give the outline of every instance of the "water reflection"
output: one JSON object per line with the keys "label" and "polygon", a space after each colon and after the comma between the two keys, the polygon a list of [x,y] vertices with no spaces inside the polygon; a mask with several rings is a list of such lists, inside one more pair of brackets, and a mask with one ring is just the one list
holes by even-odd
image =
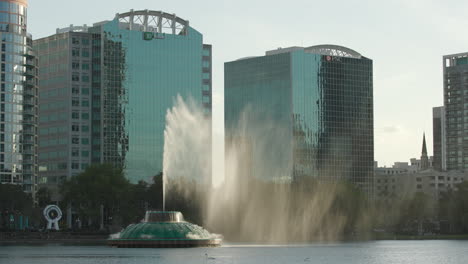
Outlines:
{"label": "water reflection", "polygon": [[465,263],[468,258],[468,241],[370,241],[372,242],[326,243],[297,245],[261,245],[239,244],[228,244],[220,248],[168,249],[120,249],[103,246],[75,246],[53,245],[29,246],[0,246],[0,263],[22,264],[34,262],[39,264],[52,263],[78,263],[83,264],[94,263],[98,264],[111,263],[128,263],[132,264],[147,263],[239,263],[336,263],[364,264],[421,263],[427,264],[438,263],[456,264]]}

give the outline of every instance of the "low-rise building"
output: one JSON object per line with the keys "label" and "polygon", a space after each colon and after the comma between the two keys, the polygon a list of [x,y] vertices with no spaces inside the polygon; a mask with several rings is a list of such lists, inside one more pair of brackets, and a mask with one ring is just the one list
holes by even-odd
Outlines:
{"label": "low-rise building", "polygon": [[384,199],[395,198],[404,199],[413,197],[415,193],[420,192],[424,193],[437,200],[439,199],[442,193],[451,190],[456,190],[456,185],[464,181],[468,180],[468,173],[456,171],[444,172],[437,171],[432,169],[422,171],[393,174],[387,174],[375,173],[375,195],[377,199]]}

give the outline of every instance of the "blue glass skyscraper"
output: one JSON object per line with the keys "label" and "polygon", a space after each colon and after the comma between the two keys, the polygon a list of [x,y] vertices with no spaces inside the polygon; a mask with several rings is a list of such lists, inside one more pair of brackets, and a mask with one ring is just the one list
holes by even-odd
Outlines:
{"label": "blue glass skyscraper", "polygon": [[[109,163],[123,168],[126,175],[130,181],[148,180],[162,171],[165,119],[167,110],[172,107],[177,94],[186,99],[192,98],[205,108],[208,119],[211,113],[211,46],[203,44],[203,37],[201,33],[189,26],[189,22],[174,15],[158,11],[141,10],[116,15],[113,20],[96,23],[91,27],[84,26],[59,29],[55,35],[34,41],[39,54],[39,62],[44,75],[40,80],[41,96],[41,121],[40,150],[41,180],[43,184],[55,185],[67,178],[77,174],[90,164],[97,163]],[[61,85],[56,87],[50,84],[51,79],[58,79]],[[61,112],[49,108],[61,106]]]}
{"label": "blue glass skyscraper", "polygon": [[225,114],[226,144],[229,149],[230,143],[243,142],[243,156],[250,157],[246,164],[251,164],[250,172],[253,176],[262,178],[287,177],[292,180],[299,180],[303,177],[313,177],[324,181],[347,180],[354,183],[368,194],[372,196],[373,180],[374,142],[373,137],[373,88],[372,61],[353,50],[344,47],[332,45],[322,45],[305,48],[297,47],[268,51],[265,56],[245,58],[225,63]]}

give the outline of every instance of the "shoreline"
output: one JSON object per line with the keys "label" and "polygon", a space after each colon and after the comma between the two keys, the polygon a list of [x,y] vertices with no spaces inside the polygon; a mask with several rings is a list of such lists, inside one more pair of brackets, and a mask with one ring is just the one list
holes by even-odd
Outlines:
{"label": "shoreline", "polygon": [[[36,245],[53,244],[76,245],[107,245],[108,233],[97,233],[87,232],[85,233],[73,232],[0,232],[0,245]],[[394,240],[468,240],[468,234],[438,235],[397,235],[386,233],[382,233],[366,237],[350,239],[341,239],[334,241],[316,241],[312,240],[305,243],[329,243],[364,242]],[[237,241],[232,241],[233,244],[237,244]]]}

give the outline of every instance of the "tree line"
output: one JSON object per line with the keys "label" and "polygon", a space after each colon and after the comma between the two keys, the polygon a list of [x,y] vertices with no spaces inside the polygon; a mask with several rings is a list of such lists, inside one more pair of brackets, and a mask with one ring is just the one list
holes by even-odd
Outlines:
{"label": "tree line", "polygon": [[[232,223],[243,222],[242,217],[254,209],[259,208],[266,213],[275,211],[280,202],[285,209],[284,213],[289,215],[287,220],[293,222],[303,219],[305,214],[313,212],[307,216],[319,227],[310,232],[310,237],[318,235],[325,236],[339,224],[342,237],[352,237],[358,235],[371,235],[377,231],[414,235],[428,233],[468,234],[468,182],[462,182],[456,188],[441,194],[438,200],[423,193],[416,193],[411,197],[403,199],[397,197],[381,200],[371,200],[352,184],[346,183],[323,183],[310,179],[289,183],[273,183],[253,179],[247,186],[256,186],[250,191],[244,192],[241,197],[241,202],[234,208],[223,208],[224,215],[219,215],[220,219],[227,216]],[[146,210],[162,210],[163,192],[162,173],[155,175],[151,183],[141,181],[135,184],[128,181],[121,169],[105,164],[91,166],[78,175],[69,179],[58,187],[61,200],[58,204],[64,213],[61,224],[66,230],[66,215],[69,205],[74,213],[73,224],[79,219],[81,229],[96,230],[102,228],[101,221],[108,232],[113,232],[133,223],[141,221]],[[10,215],[21,215],[30,217],[30,226],[42,229],[45,225],[41,210],[52,202],[50,190],[41,187],[36,194],[36,205],[30,195],[23,192],[20,185],[0,184],[0,229],[5,230],[14,228],[10,223]],[[210,186],[205,186],[190,180],[167,185],[166,210],[182,211],[186,219],[201,225],[210,224],[206,219],[209,201],[211,192],[216,191]],[[229,230],[213,224],[212,228],[233,237],[237,234],[235,225]],[[328,202],[325,211],[323,206],[310,205]],[[276,216],[280,216],[283,211],[278,211]],[[275,195],[280,193],[285,193],[286,196]],[[296,232],[304,232],[298,228]]]}

